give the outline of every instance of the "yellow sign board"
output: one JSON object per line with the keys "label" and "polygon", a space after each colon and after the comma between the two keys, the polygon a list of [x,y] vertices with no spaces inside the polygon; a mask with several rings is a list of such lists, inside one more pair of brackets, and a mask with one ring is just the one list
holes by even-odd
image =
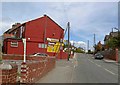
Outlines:
{"label": "yellow sign board", "polygon": [[57,42],[53,44],[49,44],[47,48],[47,52],[53,52],[58,53],[60,48],[60,46],[63,46],[63,44],[61,45],[60,42]]}

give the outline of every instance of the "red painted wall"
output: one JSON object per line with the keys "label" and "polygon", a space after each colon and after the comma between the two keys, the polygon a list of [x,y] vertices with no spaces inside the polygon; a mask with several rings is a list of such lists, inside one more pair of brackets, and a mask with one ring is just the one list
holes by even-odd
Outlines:
{"label": "red painted wall", "polygon": [[[9,39],[7,42],[7,54],[19,54],[23,55],[23,50],[24,52],[23,48],[23,44],[22,40],[15,40]],[[13,41],[18,42],[18,47],[11,47],[11,42]]]}
{"label": "red painted wall", "polygon": [[[18,54],[23,55],[23,50],[24,52],[23,48],[23,44],[22,40],[13,40],[11,39],[7,41],[7,51],[6,49],[8,55],[9,54]],[[47,49],[40,48],[39,49],[38,44],[42,42],[31,42],[27,41],[26,47],[27,45],[26,49],[26,53],[27,55],[32,54],[36,52],[45,53],[47,52]],[[18,42],[18,47],[11,47],[11,42],[14,42],[12,41],[17,42]]]}
{"label": "red painted wall", "polygon": [[44,42],[44,38],[45,28],[46,30],[46,38],[53,38],[58,39],[63,38],[63,36],[64,30],[59,26],[52,20],[48,17],[46,16],[44,16],[44,17],[36,19],[26,23],[26,27],[25,36],[26,38],[30,38],[30,41],[37,41]]}
{"label": "red painted wall", "polygon": [[44,38],[44,18],[40,18],[40,19],[33,20],[29,22],[26,23],[26,27],[25,34],[26,39],[29,38],[30,38],[30,41],[39,41],[43,42]]}
{"label": "red painted wall", "polygon": [[[47,25],[46,36],[51,38],[55,38],[59,39],[62,38],[63,40],[63,36],[64,30],[59,27],[60,26],[54,23],[56,22],[54,22],[49,18],[47,18],[47,22],[48,20]],[[53,36],[53,34],[54,34],[54,35]]]}
{"label": "red painted wall", "polygon": [[46,53],[47,51],[48,50],[44,48],[40,48],[39,49],[38,44],[42,42],[27,42],[27,50],[26,51],[27,55],[32,54],[36,52],[37,54],[37,52],[42,53]]}

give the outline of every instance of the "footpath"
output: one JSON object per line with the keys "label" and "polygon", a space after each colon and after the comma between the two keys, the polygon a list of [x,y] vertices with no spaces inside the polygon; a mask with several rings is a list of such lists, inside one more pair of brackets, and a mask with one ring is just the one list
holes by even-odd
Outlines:
{"label": "footpath", "polygon": [[57,60],[56,63],[56,67],[45,76],[35,83],[71,83],[71,80],[73,72],[73,62],[71,59],[70,61],[64,60]]}

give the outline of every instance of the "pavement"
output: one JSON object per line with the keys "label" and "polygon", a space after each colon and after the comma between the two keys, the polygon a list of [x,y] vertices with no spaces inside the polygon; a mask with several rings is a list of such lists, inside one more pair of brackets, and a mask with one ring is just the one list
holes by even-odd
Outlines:
{"label": "pavement", "polygon": [[47,74],[45,75],[47,76],[45,76],[35,83],[70,83],[71,81],[72,73],[73,69],[72,71],[73,67],[73,65],[71,59],[70,61],[64,60],[57,60],[56,63],[56,67],[51,71]]}
{"label": "pavement", "polygon": [[102,59],[106,62],[111,63],[116,63],[116,61],[108,59]]}
{"label": "pavement", "polygon": [[118,65],[114,64],[111,64],[115,62],[112,61],[112,63],[105,62],[104,60],[97,60],[91,57],[91,55],[85,54],[75,54],[74,58],[69,61],[65,60],[57,60],[56,63],[56,67],[37,82],[35,83],[117,83],[118,81]]}

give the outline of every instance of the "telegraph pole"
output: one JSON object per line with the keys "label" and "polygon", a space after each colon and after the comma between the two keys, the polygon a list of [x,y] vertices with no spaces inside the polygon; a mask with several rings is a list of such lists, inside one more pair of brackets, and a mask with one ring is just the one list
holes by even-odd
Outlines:
{"label": "telegraph pole", "polygon": [[45,19],[45,23],[44,30],[44,50],[45,48],[44,52],[46,52],[46,34],[47,22],[47,15],[44,15]]}
{"label": "telegraph pole", "polygon": [[68,22],[67,26],[68,24],[68,60],[69,62],[70,54],[70,39],[69,41],[70,37],[70,22]]}
{"label": "telegraph pole", "polygon": [[88,42],[87,49],[89,53],[89,39]]}
{"label": "telegraph pole", "polygon": [[96,40],[95,33],[94,36],[94,52],[95,52]]}

